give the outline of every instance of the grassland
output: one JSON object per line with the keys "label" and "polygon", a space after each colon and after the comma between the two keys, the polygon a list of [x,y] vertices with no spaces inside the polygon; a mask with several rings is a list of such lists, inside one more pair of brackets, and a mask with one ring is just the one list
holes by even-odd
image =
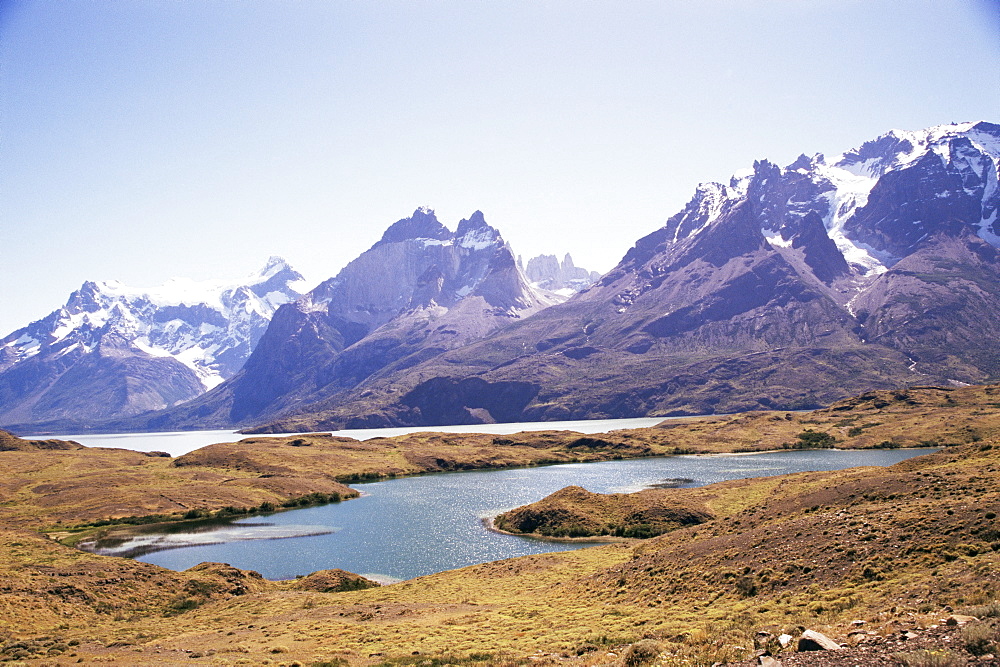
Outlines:
{"label": "grassland", "polygon": [[[879,634],[934,623],[946,610],[993,603],[1000,590],[1000,529],[1000,386],[871,393],[812,413],[759,413],[670,421],[661,427],[593,436],[551,432],[499,437],[425,434],[363,442],[325,436],[254,438],[207,447],[175,460],[119,450],[45,446],[9,439],[0,446],[0,659],[53,664],[112,662],[120,664],[440,664],[574,661],[585,666],[616,662],[624,645],[648,638],[659,644],[662,664],[703,664],[751,657],[755,634],[812,626],[844,641],[855,618]],[[868,468],[729,482],[700,488],[662,490],[675,503],[704,509],[707,519],[647,540],[630,540],[587,549],[494,562],[367,590],[345,573],[325,572],[291,582],[273,582],[221,564],[205,564],[184,572],[81,552],[55,540],[78,537],[98,523],[152,515],[177,520],[189,515],[298,503],[301,498],[350,497],[349,481],[438,471],[692,452],[751,451],[816,444],[806,431],[829,434],[839,448],[944,444],[945,450],[884,469]]]}

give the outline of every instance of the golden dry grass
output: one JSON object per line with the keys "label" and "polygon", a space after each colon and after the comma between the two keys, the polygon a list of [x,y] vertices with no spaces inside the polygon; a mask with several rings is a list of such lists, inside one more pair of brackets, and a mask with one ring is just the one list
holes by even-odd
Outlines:
{"label": "golden dry grass", "polygon": [[[342,659],[352,664],[407,663],[448,655],[447,661],[492,662],[565,654],[586,665],[608,662],[607,651],[648,636],[664,646],[663,665],[675,659],[697,664],[748,657],[757,629],[781,630],[807,624],[844,639],[850,619],[861,618],[878,631],[934,621],[943,607],[988,603],[998,596],[1000,463],[995,386],[953,390],[913,390],[899,397],[883,392],[823,411],[790,415],[763,413],[670,423],[670,428],[592,436],[582,443],[580,434],[494,438],[429,435],[357,444],[330,439],[258,438],[204,449],[173,465],[171,460],[117,450],[1,451],[0,519],[0,658],[44,658],[50,662],[103,661],[124,664],[313,664]],[[405,474],[461,465],[524,465],[548,460],[657,453],[673,447],[716,449],[747,444],[767,450],[805,429],[838,431],[845,445],[896,438],[903,445],[917,438],[967,442],[884,470],[869,468],[729,482],[699,489],[668,489],[678,500],[707,507],[716,518],[657,538],[489,563],[368,590],[324,593],[293,582],[270,582],[226,566],[209,565],[178,573],[126,559],[99,557],[64,546],[35,532],[60,521],[66,526],[99,518],[286,499],[356,475]],[[846,435],[854,426],[863,426],[860,436]]]}

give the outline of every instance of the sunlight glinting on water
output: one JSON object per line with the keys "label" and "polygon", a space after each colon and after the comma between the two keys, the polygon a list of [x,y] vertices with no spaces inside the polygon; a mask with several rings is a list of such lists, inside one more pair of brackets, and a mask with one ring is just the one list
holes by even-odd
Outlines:
{"label": "sunlight glinting on water", "polygon": [[[337,568],[374,575],[382,579],[406,579],[447,569],[523,555],[581,548],[588,544],[551,542],[500,534],[487,530],[480,519],[535,501],[571,483],[601,493],[633,491],[667,480],[692,487],[730,479],[818,470],[829,470],[864,465],[889,465],[929,450],[873,450],[851,451],[814,450],[769,453],[750,456],[710,457],[688,456],[640,459],[507,470],[435,474],[353,485],[366,494],[355,500],[269,515],[264,521],[275,526],[321,528],[330,532],[284,539],[227,540],[223,534],[206,537],[219,543],[175,548],[144,554],[139,559],[179,571],[205,561],[225,562],[240,568],[255,570],[270,579],[285,579],[323,569]],[[263,521],[258,517],[229,523],[225,529]]]}

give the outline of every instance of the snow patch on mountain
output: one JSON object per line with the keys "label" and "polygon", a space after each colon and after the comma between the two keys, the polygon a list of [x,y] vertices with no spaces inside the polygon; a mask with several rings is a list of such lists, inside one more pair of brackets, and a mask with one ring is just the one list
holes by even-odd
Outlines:
{"label": "snow patch on mountain", "polygon": [[483,250],[494,245],[497,240],[497,236],[491,228],[481,228],[470,231],[458,240],[458,246],[473,250]]}
{"label": "snow patch on mountain", "polygon": [[984,218],[979,225],[977,235],[985,241],[996,247],[1000,247],[1000,235],[995,234],[992,230],[998,219],[998,213],[995,209],[989,218]]}
{"label": "snow patch on mountain", "polygon": [[762,228],[761,231],[768,243],[774,247],[788,248],[792,246],[792,239],[786,240],[781,236],[780,232],[766,228]]}

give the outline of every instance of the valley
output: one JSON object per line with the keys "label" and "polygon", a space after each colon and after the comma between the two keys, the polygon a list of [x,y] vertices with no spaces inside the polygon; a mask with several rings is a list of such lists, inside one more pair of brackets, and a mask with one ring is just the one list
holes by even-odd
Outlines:
{"label": "valley", "polygon": [[[749,413],[595,436],[541,432],[507,437],[419,434],[367,443],[325,436],[257,437],[207,447],[175,460],[120,450],[89,450],[56,441],[28,442],[5,436],[0,453],[5,479],[0,506],[4,544],[0,580],[6,658],[126,662],[132,664],[377,664],[427,660],[462,664],[516,664],[527,659],[602,664],[608,654],[645,639],[657,643],[664,665],[673,660],[702,664],[751,657],[754,634],[813,627],[846,642],[854,619],[864,620],[870,648],[888,642],[901,630],[919,630],[954,610],[988,606],[997,594],[995,516],[1000,445],[1000,386],[872,392],[811,413]],[[726,482],[696,489],[663,489],[676,501],[700,509],[702,521],[652,538],[479,565],[365,590],[346,590],[364,584],[334,571],[278,583],[216,563],[176,572],[126,559],[95,556],[58,543],[85,524],[161,513],[180,520],[186,511],[228,512],[335,490],[345,481],[421,472],[661,454],[677,451],[721,452],[816,442],[806,431],[829,433],[839,447],[906,446],[934,441],[945,449],[886,468],[863,468]],[[126,527],[119,523],[84,530]]]}

